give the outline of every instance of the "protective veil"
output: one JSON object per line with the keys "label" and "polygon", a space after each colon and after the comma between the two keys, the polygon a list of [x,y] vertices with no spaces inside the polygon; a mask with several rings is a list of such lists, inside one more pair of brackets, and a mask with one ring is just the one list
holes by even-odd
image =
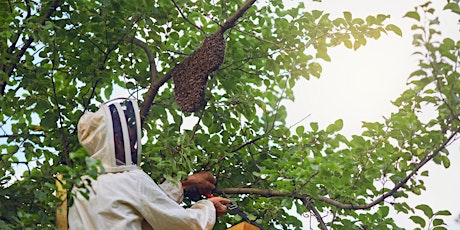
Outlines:
{"label": "protective veil", "polygon": [[78,124],[78,137],[80,142],[87,150],[93,159],[101,160],[106,173],[98,176],[97,180],[91,180],[91,187],[88,200],[83,197],[77,189],[73,191],[76,195],[74,203],[69,210],[69,229],[153,229],[157,230],[166,229],[212,229],[215,223],[216,213],[214,206],[209,200],[200,200],[190,208],[185,209],[179,205],[183,196],[182,185],[165,182],[159,186],[145,173],[138,167],[141,157],[141,132],[139,112],[136,101],[126,99],[118,99],[101,105],[98,111],[85,113],[81,118]]}

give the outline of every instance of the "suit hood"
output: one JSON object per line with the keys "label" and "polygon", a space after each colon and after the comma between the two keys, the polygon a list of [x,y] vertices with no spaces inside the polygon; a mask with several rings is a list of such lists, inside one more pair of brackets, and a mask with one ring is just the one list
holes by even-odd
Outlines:
{"label": "suit hood", "polygon": [[95,112],[87,112],[81,117],[78,123],[78,138],[83,147],[89,152],[91,158],[96,159],[101,161],[106,172],[118,172],[137,169],[140,163],[141,149],[141,137],[140,116],[137,102],[131,99],[122,98],[115,99],[100,105],[99,110]]}

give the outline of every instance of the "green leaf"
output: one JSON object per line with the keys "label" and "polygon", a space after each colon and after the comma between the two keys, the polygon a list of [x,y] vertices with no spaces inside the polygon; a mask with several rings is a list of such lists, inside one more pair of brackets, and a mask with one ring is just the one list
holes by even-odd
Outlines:
{"label": "green leaf", "polygon": [[353,48],[353,45],[351,41],[349,40],[345,40],[344,43],[345,47],[350,49]]}
{"label": "green leaf", "polygon": [[426,223],[424,219],[418,216],[411,216],[410,219],[415,223],[421,226],[422,228],[425,227]]}
{"label": "green leaf", "polygon": [[454,13],[459,14],[460,14],[460,8],[459,4],[454,2],[449,2],[451,3],[446,4],[444,8],[443,9],[443,10],[447,10],[449,9],[453,11]]}
{"label": "green leaf", "polygon": [[433,230],[448,230],[446,227],[442,226],[437,226],[433,228],[431,229]]}
{"label": "green leaf", "polygon": [[415,76],[427,76],[427,74],[424,70],[420,69],[415,71],[410,74],[409,78],[411,78]]}
{"label": "green leaf", "polygon": [[400,28],[393,24],[388,24],[390,25],[387,25],[385,29],[391,31],[400,36],[402,36],[402,32]]}
{"label": "green leaf", "polygon": [[432,222],[433,226],[437,226],[445,224],[443,220],[441,219],[436,218],[436,220],[435,218]]}
{"label": "green leaf", "polygon": [[351,23],[353,25],[360,25],[364,24],[364,20],[360,18],[356,18],[352,20]]}
{"label": "green leaf", "polygon": [[319,127],[317,122],[312,122],[311,121],[310,126],[314,132],[318,131],[318,129]]}
{"label": "green leaf", "polygon": [[353,46],[354,51],[355,50],[357,50],[361,47],[361,43],[357,40],[356,40]]}
{"label": "green leaf", "polygon": [[315,62],[313,62],[309,64],[309,68],[312,75],[318,78],[320,77],[322,71],[322,67],[319,63]]}
{"label": "green leaf", "polygon": [[87,156],[87,153],[83,151],[79,151],[77,152],[71,152],[69,155],[71,159],[82,158],[82,159]]}
{"label": "green leaf", "polygon": [[346,12],[343,12],[344,17],[346,21],[350,23],[352,19],[352,14],[350,12],[344,11]]}
{"label": "green leaf", "polygon": [[338,26],[336,27],[345,26],[347,25],[347,22],[342,18],[338,18],[334,20],[333,21],[333,25]]}
{"label": "green leaf", "polygon": [[[317,58],[320,58],[328,62],[332,61],[331,60],[330,56],[328,54],[326,49],[322,49],[318,50],[318,51],[316,55]],[[319,76],[314,75],[317,77]]]}
{"label": "green leaf", "polygon": [[366,23],[369,25],[375,24],[376,20],[376,18],[375,17],[370,15],[371,16],[367,16],[366,19]]}
{"label": "green leaf", "polygon": [[446,156],[442,156],[442,161],[443,165],[445,168],[449,168],[450,166],[450,161],[448,157]]}
{"label": "green leaf", "polygon": [[435,215],[450,216],[452,215],[450,211],[446,210],[442,210],[437,212],[436,211]]}
{"label": "green leaf", "polygon": [[409,11],[411,12],[407,12],[404,16],[405,17],[411,18],[416,20],[419,21],[420,21],[420,15],[415,11]]}
{"label": "green leaf", "polygon": [[433,212],[431,208],[432,207],[427,206],[429,205],[422,204],[421,205],[417,205],[415,208],[420,210],[424,212],[425,215],[429,218],[431,218],[433,216]]}
{"label": "green leaf", "polygon": [[390,17],[389,15],[379,14],[377,16],[377,22],[380,23],[381,23],[385,20]]}
{"label": "green leaf", "polygon": [[380,217],[383,217],[381,218],[388,216],[389,212],[389,207],[385,206],[381,206],[380,208],[379,206],[379,211],[378,211],[380,215]]}
{"label": "green leaf", "polygon": [[304,126],[298,126],[296,129],[296,134],[299,136],[303,136],[305,129],[304,131]]}
{"label": "green leaf", "polygon": [[333,133],[339,131],[343,128],[343,120],[341,119],[339,119],[334,122],[334,123],[330,125],[326,128],[326,132],[331,133]]}

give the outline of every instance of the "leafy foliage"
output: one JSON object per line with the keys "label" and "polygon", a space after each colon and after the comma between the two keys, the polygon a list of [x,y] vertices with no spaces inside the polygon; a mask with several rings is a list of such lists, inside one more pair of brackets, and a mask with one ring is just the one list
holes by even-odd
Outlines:
{"label": "leafy foliage", "polygon": [[[167,77],[170,70],[198,47],[206,36],[215,32],[243,5],[243,1],[171,1],[167,0],[141,1],[114,0],[110,1],[58,0],[26,1],[12,0],[0,3],[0,86],[2,130],[0,182],[3,188],[0,192],[0,224],[6,228],[54,228],[54,212],[59,201],[55,197],[55,174],[65,174],[66,188],[86,185],[79,177],[88,174],[95,178],[99,169],[98,163],[90,160],[78,142],[76,135],[76,122],[85,111],[95,111],[97,104],[120,94],[119,88],[142,101],[144,129],[144,152],[142,168],[157,180],[175,175],[180,177],[199,170],[211,170],[219,180],[219,192],[229,196],[255,220],[268,228],[297,229],[301,227],[300,221],[286,212],[294,206],[299,214],[311,212],[333,213],[327,224],[315,213],[320,226],[336,229],[377,228],[398,228],[388,213],[391,205],[397,212],[416,213],[402,200],[410,193],[418,195],[425,189],[422,168],[430,160],[449,168],[450,163],[446,147],[454,141],[460,129],[459,110],[460,87],[458,70],[460,42],[441,37],[435,12],[427,2],[405,16],[414,19],[414,41],[420,61],[419,66],[409,77],[409,88],[393,102],[399,109],[382,122],[363,122],[363,134],[349,137],[339,134],[344,122],[340,119],[323,129],[315,122],[292,129],[286,126],[286,108],[280,103],[284,100],[294,100],[293,87],[300,78],[320,77],[322,70],[321,61],[331,61],[327,49],[341,45],[355,50],[366,44],[368,39],[376,39],[389,32],[401,35],[402,31],[395,25],[385,23],[389,15],[368,16],[364,19],[353,17],[350,12],[344,12],[341,18],[330,18],[328,13],[309,9],[302,2],[292,8],[285,8],[281,1],[273,0],[261,5],[252,5],[226,33],[227,48],[224,63],[210,77],[205,107],[194,114],[182,113],[174,101],[173,84]],[[421,205],[414,208],[422,211],[433,226],[441,228],[444,223],[438,216],[451,214],[447,211],[433,212],[429,206]],[[238,216],[228,215],[219,219],[216,230],[241,221]],[[433,108],[437,115],[425,121],[420,115],[423,108]],[[458,2],[450,1],[444,9],[459,15]],[[410,218],[423,228],[429,222],[415,214]],[[23,176],[15,180],[15,174],[19,166],[27,166]]]}

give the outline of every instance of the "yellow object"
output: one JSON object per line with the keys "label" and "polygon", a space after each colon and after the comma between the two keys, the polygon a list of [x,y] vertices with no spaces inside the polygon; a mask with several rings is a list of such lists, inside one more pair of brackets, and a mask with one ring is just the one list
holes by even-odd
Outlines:
{"label": "yellow object", "polygon": [[38,126],[33,126],[32,129],[34,131],[43,131],[43,128],[42,127],[37,125]]}
{"label": "yellow object", "polygon": [[259,228],[247,222],[244,222],[240,223],[232,227],[227,229],[228,230],[259,230]]}
{"label": "yellow object", "polygon": [[62,202],[59,203],[56,212],[56,229],[59,230],[67,230],[68,228],[67,207],[67,193],[66,189],[61,186],[66,183],[63,179],[63,175],[61,174],[57,174],[56,177],[56,182],[57,188],[56,197],[58,197]]}

